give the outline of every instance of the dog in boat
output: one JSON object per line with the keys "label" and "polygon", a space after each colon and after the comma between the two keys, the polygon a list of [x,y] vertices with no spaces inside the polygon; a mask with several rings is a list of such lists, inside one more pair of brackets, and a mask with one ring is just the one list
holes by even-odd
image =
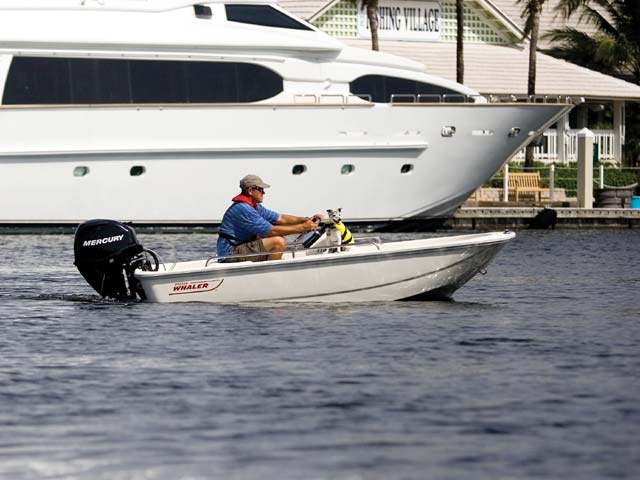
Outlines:
{"label": "dog in boat", "polygon": [[341,207],[335,210],[327,209],[328,221],[326,224],[328,230],[327,235],[331,245],[338,246],[344,251],[349,249],[348,245],[353,245],[355,242],[352,233],[346,226],[342,220],[341,215]]}

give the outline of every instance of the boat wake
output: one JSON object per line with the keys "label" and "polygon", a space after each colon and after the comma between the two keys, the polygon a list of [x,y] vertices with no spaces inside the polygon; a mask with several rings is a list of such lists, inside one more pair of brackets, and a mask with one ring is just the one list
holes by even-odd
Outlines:
{"label": "boat wake", "polygon": [[46,301],[60,301],[99,305],[111,306],[118,305],[125,306],[133,304],[140,303],[139,301],[134,301],[130,300],[126,301],[107,298],[103,298],[97,295],[85,294],[63,294],[44,293],[40,294],[21,297],[25,300]]}

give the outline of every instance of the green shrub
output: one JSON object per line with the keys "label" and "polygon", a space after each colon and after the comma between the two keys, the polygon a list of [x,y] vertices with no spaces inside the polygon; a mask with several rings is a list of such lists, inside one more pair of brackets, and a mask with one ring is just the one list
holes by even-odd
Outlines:
{"label": "green shrub", "polygon": [[[637,182],[637,176],[636,172],[626,169],[604,169],[604,184],[610,186],[625,186],[633,184]],[[593,178],[599,178],[599,172],[597,177],[595,173]]]}

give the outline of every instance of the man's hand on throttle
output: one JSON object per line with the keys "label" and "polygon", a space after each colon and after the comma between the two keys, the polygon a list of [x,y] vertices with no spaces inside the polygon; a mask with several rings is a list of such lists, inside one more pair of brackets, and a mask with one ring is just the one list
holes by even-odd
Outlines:
{"label": "man's hand on throttle", "polygon": [[318,225],[318,224],[311,219],[307,219],[306,221],[301,224],[302,230],[303,233],[313,231],[317,229]]}

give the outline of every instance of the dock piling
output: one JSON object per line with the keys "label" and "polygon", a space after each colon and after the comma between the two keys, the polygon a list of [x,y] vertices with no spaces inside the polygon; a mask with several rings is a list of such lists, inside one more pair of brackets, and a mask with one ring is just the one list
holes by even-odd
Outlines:
{"label": "dock piling", "polygon": [[503,191],[503,202],[508,202],[509,194],[508,186],[509,180],[509,165],[507,161],[504,166],[504,170]]}
{"label": "dock piling", "polygon": [[593,208],[593,148],[594,134],[588,128],[584,128],[577,133],[578,141],[578,166],[577,193],[578,207],[590,209]]}

